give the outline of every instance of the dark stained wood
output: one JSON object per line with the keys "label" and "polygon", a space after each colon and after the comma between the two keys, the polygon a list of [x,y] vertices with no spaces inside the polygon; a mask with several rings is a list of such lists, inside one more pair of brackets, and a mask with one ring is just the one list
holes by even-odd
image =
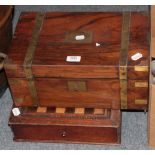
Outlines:
{"label": "dark stained wood", "polygon": [[121,115],[119,110],[113,110],[110,116],[110,118],[100,119],[91,119],[87,118],[83,119],[73,118],[68,119],[64,117],[60,118],[47,116],[43,116],[43,114],[37,115],[39,116],[33,115],[28,115],[24,114],[17,117],[14,117],[12,114],[9,121],[9,124],[13,132],[15,141],[20,141],[51,142],[76,143],[113,143],[117,144],[120,143],[120,119]]}
{"label": "dark stained wood", "polygon": [[[146,109],[148,108],[149,94],[149,84],[147,80],[128,80],[128,99],[127,97],[128,101],[128,109]],[[141,83],[145,82],[147,83],[147,87],[135,87],[135,83],[137,82],[141,82],[139,83],[143,82]],[[148,104],[135,104],[135,100],[146,100],[146,103]]]}
{"label": "dark stained wood", "polygon": [[[48,72],[48,77],[53,77],[53,70],[56,77],[61,76],[59,72],[62,70],[67,69],[68,71],[72,70],[78,70],[74,73],[77,77],[79,69],[81,76],[81,78],[85,77],[89,77],[91,73],[90,74],[88,71],[91,66],[96,70],[96,77],[106,78],[109,77],[118,77],[118,71],[117,67],[119,62],[120,36],[121,30],[121,14],[119,13],[81,13],[47,13],[44,22],[41,32],[38,45],[35,54],[33,62],[33,71],[36,77],[45,77]],[[18,67],[14,70],[6,68],[7,76],[14,77],[25,77],[22,67],[25,56],[30,38],[32,34],[32,30],[34,26],[34,20],[37,13],[29,13],[21,15],[17,28],[15,35],[15,39],[13,41],[12,46],[9,53],[9,63],[17,66]],[[88,44],[79,43],[74,45],[70,43],[66,43],[65,40],[66,33],[72,31],[86,31],[86,30],[94,33],[92,43]],[[81,62],[77,64],[75,63],[67,63],[65,60],[67,55],[77,55],[81,54],[82,58]],[[97,42],[103,45],[100,47],[95,47],[96,42]],[[103,67],[103,64],[110,66],[110,70]],[[80,70],[87,70],[88,74],[86,73],[81,74]],[[109,61],[109,59],[112,59],[115,58],[115,61]],[[79,21],[75,22],[75,16]],[[98,55],[92,52],[95,50],[98,54]],[[48,68],[44,69],[44,65],[48,66]],[[104,21],[105,24],[98,25]],[[115,24],[112,25],[109,20]],[[69,75],[61,75],[68,77]],[[61,65],[60,70],[58,65]],[[62,18],[65,16],[67,18]],[[24,31],[28,29],[25,33]],[[115,54],[115,57],[112,56]],[[66,22],[68,23],[66,26]],[[55,28],[55,24],[57,25]],[[58,39],[57,41],[54,39]],[[63,49],[63,53],[61,52]],[[42,68],[40,71],[40,67]],[[74,22],[71,21],[74,20]]]}
{"label": "dark stained wood", "polygon": [[[150,18],[149,13],[133,13],[131,16],[130,34],[129,44],[128,59],[128,78],[131,79],[136,79],[145,80],[149,78],[149,68],[147,72],[140,72],[134,71],[134,66],[149,66],[150,44]],[[131,60],[131,56],[139,52],[143,55],[143,57],[136,61]]]}
{"label": "dark stained wood", "polygon": [[11,6],[0,6],[0,11],[1,9],[0,14],[0,51],[4,53],[7,53],[8,49],[9,46],[12,38],[12,15],[13,7]]}
{"label": "dark stained wood", "polygon": [[[8,50],[12,37],[12,17],[13,7],[11,6],[0,6],[0,52],[7,54]],[[0,73],[0,96],[3,95],[4,92],[8,86],[7,81],[7,80],[4,70],[1,70]],[[1,63],[1,59],[0,57],[0,61]]]}
{"label": "dark stained wood", "polygon": [[[106,78],[108,77],[114,78],[119,76],[118,71],[120,47],[121,40],[120,39],[121,35],[122,19],[122,13],[46,13],[43,26],[41,31],[38,45],[35,54],[33,62],[33,71],[36,77],[70,77],[67,73],[62,75],[62,70],[67,70],[67,72],[73,71],[77,70],[77,73],[72,73],[80,78],[86,78],[90,75],[88,71],[88,75],[82,75],[85,73],[78,74],[78,70],[89,70],[89,67],[93,66],[94,70],[97,69],[96,77]],[[130,44],[129,42],[128,66],[132,68],[129,71],[128,78],[135,79],[139,78],[140,80],[143,76],[140,72],[136,72],[133,70],[133,66],[141,64],[141,61],[145,61],[145,65],[148,66],[149,40],[149,17],[141,13],[131,13]],[[34,20],[36,16],[36,13],[23,13],[20,18],[19,22],[18,22],[14,40],[13,41],[11,49],[9,53],[10,63],[11,64],[17,65],[16,70],[11,70],[7,69],[8,76],[13,77],[24,77],[24,73],[21,64],[22,66],[25,56],[25,55],[32,32],[34,25]],[[65,37],[68,33],[75,31],[83,32],[81,31],[93,32],[93,38],[92,43],[71,43],[65,42]],[[72,63],[66,62],[66,55],[81,55],[82,57],[81,62],[77,63]],[[131,56],[138,51],[143,54],[143,58],[135,62],[131,60]],[[95,44],[100,42],[101,46],[97,47],[96,48]],[[144,73],[147,77],[148,74],[149,73]],[[104,67],[106,68],[101,68],[100,66]],[[106,65],[108,68],[107,70]]]}
{"label": "dark stained wood", "polygon": [[5,91],[8,86],[7,80],[4,70],[0,71],[0,98],[4,93]]}
{"label": "dark stained wood", "polygon": [[119,144],[120,142],[117,135],[118,129],[114,127],[97,127],[89,127],[83,126],[79,127],[75,126],[56,126],[58,125],[53,126],[31,125],[14,125],[12,126],[12,130],[14,133],[14,140],[17,141],[21,141],[40,142],[54,142],[59,143],[57,142],[64,143],[91,143],[95,144],[106,143],[114,143]]}
{"label": "dark stained wood", "polygon": [[[37,88],[37,93],[39,97],[39,105],[42,106],[55,106],[68,107],[66,106],[75,107],[100,107],[118,109],[120,108],[119,91],[119,80],[115,80],[93,79],[64,79],[38,78],[35,80],[36,90]],[[28,84],[27,80],[23,79],[17,79],[11,78],[13,79],[9,79],[10,86],[12,91],[12,95],[14,99],[14,103],[18,106],[33,106],[32,99],[30,94],[28,90]],[[70,91],[68,87],[68,81],[85,81],[87,90],[85,91]],[[21,103],[20,98],[23,99]],[[18,91],[21,90],[23,91]]]}
{"label": "dark stained wood", "polygon": [[11,92],[13,99],[15,105],[18,106],[22,106],[20,105],[27,106],[32,106],[33,104],[31,95],[29,91],[28,84],[28,82],[25,78],[24,80],[20,79],[8,79],[9,84],[11,91]]}

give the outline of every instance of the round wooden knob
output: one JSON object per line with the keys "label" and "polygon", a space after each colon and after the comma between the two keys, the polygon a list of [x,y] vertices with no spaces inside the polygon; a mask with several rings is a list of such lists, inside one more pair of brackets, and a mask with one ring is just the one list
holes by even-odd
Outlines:
{"label": "round wooden knob", "polygon": [[66,137],[66,132],[64,131],[61,133],[62,137]]}

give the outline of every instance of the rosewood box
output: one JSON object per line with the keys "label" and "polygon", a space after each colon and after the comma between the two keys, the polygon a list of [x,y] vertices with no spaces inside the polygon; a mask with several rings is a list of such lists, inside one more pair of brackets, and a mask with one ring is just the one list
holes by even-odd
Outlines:
{"label": "rosewood box", "polygon": [[[28,13],[22,13],[18,22],[10,50],[9,49],[8,58],[5,62],[5,69],[10,87],[14,103],[14,108],[20,109],[20,116],[11,115],[9,123],[15,135],[15,140],[42,141],[67,142],[90,143],[120,143],[121,110],[147,110],[148,106],[149,65],[149,47],[150,27],[149,14],[145,13],[128,12],[118,13],[100,12],[96,13],[76,12],[77,13],[69,12],[68,13],[56,12],[44,13],[30,12]],[[73,109],[69,113],[67,109]]]}

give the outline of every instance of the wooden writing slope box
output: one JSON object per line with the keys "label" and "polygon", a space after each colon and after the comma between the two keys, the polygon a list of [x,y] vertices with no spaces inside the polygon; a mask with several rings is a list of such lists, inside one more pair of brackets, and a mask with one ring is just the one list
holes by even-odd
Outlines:
{"label": "wooden writing slope box", "polygon": [[[148,85],[149,51],[149,18],[148,14],[138,13],[56,13],[23,13],[20,17],[12,43],[12,46],[8,54],[8,61],[6,62],[5,69],[7,75],[15,105],[18,106],[37,106],[86,107],[96,107],[119,109],[121,104],[123,109],[146,109],[148,101]],[[80,56],[81,60],[78,62],[71,62],[65,61],[69,56]],[[142,57],[138,57],[137,60],[132,60],[131,57],[138,53],[142,53]],[[76,40],[76,36],[79,36],[86,37],[82,40]]]}
{"label": "wooden writing slope box", "polygon": [[[84,142],[100,143],[104,143],[108,142],[117,143],[120,136],[119,132],[116,132],[119,129],[121,117],[120,112],[121,109],[134,109],[138,110],[147,109],[148,100],[149,58],[149,14],[143,13],[132,13],[128,12],[122,13],[55,13],[23,13],[20,17],[12,43],[12,46],[8,54],[8,58],[6,61],[5,68],[14,102],[14,106],[23,108],[27,107],[31,108],[44,107],[48,108],[55,107],[62,110],[61,108],[83,108],[102,109],[109,110],[119,118],[115,122],[113,116],[108,118],[113,121],[109,125],[109,131],[115,126],[115,133],[117,133],[117,138],[113,141],[104,140],[104,138],[91,140],[86,135],[87,140],[83,139],[79,140],[72,138],[65,141],[69,141]],[[44,136],[49,134],[49,132],[43,134],[43,138],[32,137],[30,138],[19,136],[27,134],[26,131],[36,131],[39,125],[44,126],[56,126],[68,125],[67,131],[74,123],[74,126],[85,126],[84,120],[77,118],[69,124],[70,119],[66,117],[65,109],[63,111],[64,115],[62,120],[65,119],[64,123],[49,121],[42,115],[38,116],[35,112],[27,118],[27,114],[16,117],[11,115],[10,123],[16,138],[14,139],[41,140],[51,141],[52,137],[50,138]],[[103,134],[98,127],[107,127],[104,118],[97,126],[93,120],[89,121],[89,127],[93,128],[93,123],[97,133]],[[33,125],[27,130],[27,127],[22,130],[16,129],[22,126],[24,127],[29,124]],[[55,141],[61,141],[61,139],[54,137]],[[79,129],[82,135],[85,129]],[[106,136],[111,136],[108,131]],[[93,113],[94,119],[97,115]],[[55,112],[52,116],[56,116]],[[17,128],[12,127],[15,125]]]}

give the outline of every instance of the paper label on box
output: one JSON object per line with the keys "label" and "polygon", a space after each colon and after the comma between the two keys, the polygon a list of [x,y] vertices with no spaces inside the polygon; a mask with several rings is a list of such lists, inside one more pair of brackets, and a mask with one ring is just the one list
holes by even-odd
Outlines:
{"label": "paper label on box", "polygon": [[131,59],[135,61],[141,58],[142,58],[142,54],[141,53],[138,53],[134,54],[132,57],[131,55]]}
{"label": "paper label on box", "polygon": [[76,35],[75,38],[77,40],[84,40],[85,38],[85,36],[83,35]]}
{"label": "paper label on box", "polygon": [[96,47],[100,46],[100,44],[98,43],[96,43]]}
{"label": "paper label on box", "polygon": [[12,112],[14,116],[19,116],[21,113],[19,109],[20,108],[14,108],[13,107]]}
{"label": "paper label on box", "polygon": [[81,60],[81,56],[67,56],[66,61],[69,62],[80,62]]}

